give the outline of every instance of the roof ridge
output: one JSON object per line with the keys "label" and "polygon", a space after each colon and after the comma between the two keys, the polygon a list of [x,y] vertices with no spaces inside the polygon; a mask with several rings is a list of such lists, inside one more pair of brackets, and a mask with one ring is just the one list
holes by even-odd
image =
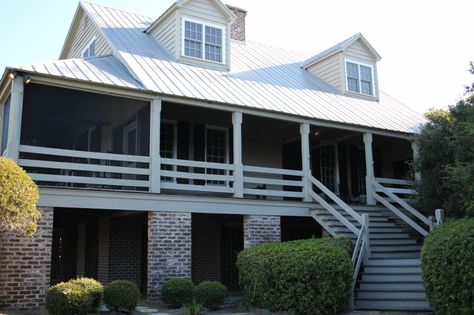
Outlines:
{"label": "roof ridge", "polygon": [[110,9],[116,11],[123,12],[146,18],[154,20],[157,18],[150,16],[146,15],[125,9],[121,9],[105,5],[94,3],[93,2],[80,0],[80,3],[94,6],[99,7]]}

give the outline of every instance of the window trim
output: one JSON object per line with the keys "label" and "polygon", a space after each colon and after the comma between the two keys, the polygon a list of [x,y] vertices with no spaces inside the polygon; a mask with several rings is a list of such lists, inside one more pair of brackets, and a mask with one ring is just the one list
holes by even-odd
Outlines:
{"label": "window trim", "polygon": [[[375,73],[374,69],[375,65],[362,62],[351,59],[345,58],[344,61],[345,78],[346,90],[349,93],[351,93],[368,97],[377,97],[377,92],[375,89]],[[349,90],[349,85],[347,65],[348,61],[350,63],[357,64],[358,66],[358,72],[359,76],[358,79],[360,92],[357,92]],[[360,67],[361,65],[367,67],[371,68],[371,75],[372,79],[371,86],[373,94],[368,94],[362,93],[361,74]]]}
{"label": "window trim", "polygon": [[[202,21],[187,17],[182,17],[181,30],[181,56],[189,59],[198,60],[215,64],[222,65],[226,65],[226,46],[227,40],[226,29],[224,25],[216,24]],[[185,53],[185,23],[188,22],[201,24],[203,28],[202,31],[202,35],[201,44],[203,58],[199,58],[191,56],[187,56]],[[206,43],[205,40],[205,30],[206,26],[220,29],[222,32],[222,62],[212,61],[214,60],[209,60],[205,58],[205,47]]]}
{"label": "window trim", "polygon": [[[89,58],[97,56],[96,51],[97,43],[95,35],[88,43],[84,49],[82,50],[81,54],[81,58]],[[93,42],[95,42],[95,44],[94,55],[92,56],[90,55],[86,57],[85,55],[84,57],[84,53],[89,49]]]}

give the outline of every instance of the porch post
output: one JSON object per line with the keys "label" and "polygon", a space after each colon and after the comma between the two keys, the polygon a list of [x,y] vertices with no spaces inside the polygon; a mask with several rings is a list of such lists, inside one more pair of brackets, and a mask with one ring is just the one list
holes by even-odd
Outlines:
{"label": "porch post", "polygon": [[243,198],[243,174],[242,151],[242,113],[240,112],[232,112],[233,136],[233,151],[234,173],[234,197],[239,198]]}
{"label": "porch post", "polygon": [[23,105],[24,86],[23,77],[19,75],[16,75],[12,83],[10,103],[10,111],[9,116],[8,135],[6,152],[6,156],[18,162],[19,156],[19,151],[21,132],[22,111]]}
{"label": "porch post", "polygon": [[[419,149],[418,144],[414,141],[412,141],[411,144],[413,155],[413,160],[414,162],[418,159],[419,155]],[[415,175],[415,180],[416,182],[420,182],[421,180],[421,174],[419,171],[415,171],[414,177]]]}
{"label": "porch post", "polygon": [[309,202],[312,200],[310,195],[311,185],[307,175],[311,175],[310,161],[309,138],[310,127],[308,123],[303,123],[300,125],[301,145],[302,167],[303,176],[302,181],[303,179],[303,190],[304,196],[303,201]]}
{"label": "porch post", "polygon": [[160,193],[160,178],[161,168],[160,145],[160,132],[161,110],[162,104],[161,99],[157,98],[150,103],[150,192],[155,193]]}
{"label": "porch post", "polygon": [[366,187],[367,205],[374,205],[376,204],[375,200],[373,196],[374,188],[373,184],[374,176],[373,156],[372,147],[372,133],[364,133],[363,138],[364,143],[365,147],[366,171]]}

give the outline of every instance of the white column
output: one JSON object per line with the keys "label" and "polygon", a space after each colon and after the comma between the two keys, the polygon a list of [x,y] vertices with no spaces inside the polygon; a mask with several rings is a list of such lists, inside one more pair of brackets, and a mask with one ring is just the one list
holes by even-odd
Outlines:
{"label": "white column", "polygon": [[372,145],[372,133],[364,133],[363,138],[364,143],[365,147],[366,171],[366,187],[367,205],[375,205],[376,202],[373,196],[374,188],[373,183],[374,177],[374,173]]}
{"label": "white column", "polygon": [[310,161],[309,138],[310,127],[308,123],[304,123],[300,125],[301,145],[302,166],[303,176],[302,181],[303,179],[303,185],[304,201],[308,202],[312,201],[310,194],[311,188],[312,190],[311,184],[308,178],[308,175],[311,175]]}
{"label": "white column", "polygon": [[243,174],[242,151],[242,113],[240,112],[232,112],[233,136],[233,151],[234,173],[234,197],[239,198],[243,198]]}
{"label": "white column", "polygon": [[[411,144],[413,155],[413,161],[415,162],[419,157],[419,149],[418,144],[414,141],[412,141]],[[420,182],[421,180],[421,173],[418,171],[416,171],[414,175],[415,175],[415,180],[416,182]]]}
{"label": "white column", "polygon": [[13,79],[11,91],[10,106],[9,120],[8,133],[6,156],[18,162],[19,156],[19,150],[21,134],[22,110],[23,106],[24,84],[22,76],[18,75]]}
{"label": "white column", "polygon": [[161,167],[160,146],[161,110],[162,104],[161,99],[158,98],[153,100],[150,104],[150,173],[150,192],[156,193],[160,193],[160,179]]}

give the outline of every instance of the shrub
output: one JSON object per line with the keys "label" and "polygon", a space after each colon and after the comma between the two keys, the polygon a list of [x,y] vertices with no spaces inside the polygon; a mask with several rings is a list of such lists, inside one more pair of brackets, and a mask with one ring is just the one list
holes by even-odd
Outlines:
{"label": "shrub", "polygon": [[200,303],[199,305],[194,299],[193,302],[189,304],[185,304],[182,308],[181,311],[181,315],[200,315],[204,313],[203,307]]}
{"label": "shrub", "polygon": [[223,304],[227,295],[227,288],[223,284],[219,282],[209,281],[205,281],[196,286],[194,290],[194,297],[197,303],[202,305],[207,308],[212,310],[216,309]]}
{"label": "shrub", "polygon": [[130,281],[122,280],[115,280],[105,287],[104,292],[104,302],[107,306],[109,308],[113,310],[119,310],[132,311],[137,305],[141,296],[140,292],[136,284]]}
{"label": "shrub", "polygon": [[66,282],[61,282],[49,288],[46,295],[46,307],[51,315],[80,315],[89,313],[94,311],[93,303],[94,304],[93,299],[85,287],[76,283]]}
{"label": "shrub", "polygon": [[81,278],[75,279],[69,281],[69,283],[76,284],[83,287],[85,289],[92,299],[92,305],[93,309],[96,309],[100,304],[103,295],[104,289],[102,284],[96,280],[90,278],[86,278],[85,277]]}
{"label": "shrub", "polygon": [[272,243],[260,245],[244,250],[238,255],[237,264],[240,276],[239,281],[244,293],[245,303],[273,311],[288,311],[300,314],[335,314],[345,310],[350,294],[352,279],[352,265],[348,250],[346,241],[334,241],[328,238],[292,241],[283,243]]}
{"label": "shrub", "polygon": [[40,212],[36,209],[36,204],[39,198],[39,194],[37,186],[24,170],[20,167],[12,160],[0,157],[0,231],[7,231],[14,232],[21,236],[32,235],[36,230],[37,226],[37,222],[41,216]]}
{"label": "shrub", "polygon": [[461,219],[448,222],[438,227],[429,234],[425,239],[421,254],[423,276],[428,297],[436,314],[458,314],[463,315],[474,314],[474,219]]}
{"label": "shrub", "polygon": [[183,306],[184,304],[188,304],[192,303],[194,286],[192,282],[186,279],[173,278],[164,283],[160,292],[162,301],[168,306],[177,308]]}

